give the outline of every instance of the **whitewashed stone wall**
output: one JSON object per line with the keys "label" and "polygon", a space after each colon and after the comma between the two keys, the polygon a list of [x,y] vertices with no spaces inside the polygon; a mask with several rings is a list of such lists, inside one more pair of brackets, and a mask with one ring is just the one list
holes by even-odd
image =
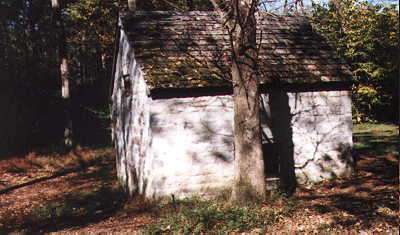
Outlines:
{"label": "whitewashed stone wall", "polygon": [[149,124],[150,118],[150,108],[149,104],[151,100],[148,96],[148,90],[141,70],[134,57],[134,51],[124,31],[121,31],[120,42],[119,48],[124,48],[124,50],[119,52],[116,64],[116,70],[113,88],[113,93],[112,97],[113,103],[112,111],[113,127],[113,138],[117,153],[117,172],[119,180],[129,193],[132,194],[137,192],[141,194],[145,193],[146,184],[149,172],[145,172],[144,169],[147,160],[151,153],[149,146],[151,139]]}
{"label": "whitewashed stone wall", "polygon": [[[146,170],[148,177],[148,186],[145,193],[150,197],[155,197],[172,195],[180,197],[196,194],[213,194],[230,187],[233,177],[233,101],[231,96],[205,96],[207,97],[162,99],[152,101],[150,111],[150,119],[151,141],[149,148],[151,152]],[[271,108],[269,95],[263,95],[263,101],[267,117],[264,121],[262,127],[270,142],[276,142],[272,134],[279,135],[283,132],[291,133],[292,143],[288,142],[283,143],[284,148],[293,148],[293,154],[294,166],[297,182],[301,184],[316,182],[334,177],[350,175],[352,162],[349,150],[352,144],[351,100],[347,91],[330,91],[323,92],[282,93],[286,98],[274,99],[275,105]],[[286,125],[285,118],[291,124]],[[274,124],[278,126],[272,128]]]}
{"label": "whitewashed stone wall", "polygon": [[[287,143],[283,143],[288,149],[293,148],[293,156],[295,173],[298,184],[305,184],[319,181],[331,178],[350,175],[352,171],[353,159],[350,152],[352,145],[352,130],[351,99],[349,91],[323,91],[319,92],[305,92],[281,94],[272,102],[276,102],[271,105],[271,97],[276,95],[263,95],[263,101],[267,117],[264,119],[262,127],[270,142],[276,142],[277,136],[274,138],[271,130],[275,129],[278,136],[282,132],[286,132],[291,135],[292,143],[287,139]],[[290,113],[285,112],[285,107],[287,107]],[[273,111],[271,106],[277,107]],[[279,98],[286,95],[286,98]]]}
{"label": "whitewashed stone wall", "polygon": [[353,161],[350,150],[352,146],[352,127],[351,100],[349,91],[333,91],[329,92],[320,92],[300,93],[297,97],[293,96],[291,100],[292,113],[296,114],[293,118],[293,137],[295,145],[295,164],[297,179],[300,184],[317,181],[338,176],[348,176],[352,171]]}
{"label": "whitewashed stone wall", "polygon": [[[117,114],[115,130],[116,143],[118,152],[118,176],[126,185],[130,193],[138,192],[149,198],[157,198],[165,196],[186,197],[194,194],[212,195],[230,187],[233,177],[233,101],[231,96],[210,96],[187,98],[157,99],[153,100],[148,97],[141,78],[132,83],[132,92],[128,98],[115,88],[114,98],[120,103],[119,110],[126,110]],[[265,111],[262,128],[267,137],[264,141],[274,143],[287,133],[292,140],[282,144],[292,150],[297,183],[304,184],[334,177],[349,175],[352,169],[352,162],[349,150],[352,145],[352,131],[350,95],[347,91],[283,93],[262,96]]]}
{"label": "whitewashed stone wall", "polygon": [[152,172],[146,194],[147,196],[172,195],[180,197],[201,193],[212,194],[230,186],[233,174],[233,134],[233,104],[230,96],[213,96],[209,97],[164,99],[154,100],[151,105],[150,127],[152,135],[150,147],[152,152],[151,162],[147,167],[148,171]]}

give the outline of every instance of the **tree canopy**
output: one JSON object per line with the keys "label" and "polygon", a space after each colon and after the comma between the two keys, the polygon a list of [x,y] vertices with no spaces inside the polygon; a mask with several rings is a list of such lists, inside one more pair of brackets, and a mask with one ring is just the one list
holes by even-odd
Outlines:
{"label": "tree canopy", "polygon": [[[28,0],[24,1],[0,0],[0,65],[2,82],[7,85],[1,87],[2,103],[3,109],[9,109],[6,115],[2,115],[1,128],[5,136],[0,145],[9,146],[15,137],[27,145],[38,142],[47,143],[57,139],[60,119],[60,81],[57,69],[57,36],[52,33],[52,21],[51,0]],[[333,47],[350,63],[355,79],[353,90],[354,118],[359,122],[376,120],[398,122],[399,118],[398,86],[399,66],[399,35],[398,6],[388,4],[384,1],[374,1],[346,0],[340,1],[332,0],[319,4],[313,4],[309,15],[315,29],[328,40]],[[62,14],[65,24],[65,33],[68,50],[69,71],[73,106],[79,108],[72,113],[73,118],[92,118],[93,114],[89,114],[87,110],[94,110],[98,114],[106,114],[112,65],[115,33],[118,10],[127,8],[127,0],[102,1],[98,0],[64,0],[62,4]],[[212,10],[213,6],[209,0],[151,0],[142,2],[139,9],[146,10]],[[83,126],[77,130],[83,130],[89,125],[79,121]],[[84,134],[77,132],[77,136]]]}
{"label": "tree canopy", "polygon": [[353,88],[354,116],[355,120],[360,121],[370,121],[374,120],[387,121],[399,121],[398,97],[399,75],[399,33],[398,8],[394,5],[373,4],[366,1],[352,0],[337,1],[333,0],[324,5],[314,4],[311,18],[313,22],[315,29],[329,41],[332,47],[336,48],[339,53],[351,66],[355,79]]}

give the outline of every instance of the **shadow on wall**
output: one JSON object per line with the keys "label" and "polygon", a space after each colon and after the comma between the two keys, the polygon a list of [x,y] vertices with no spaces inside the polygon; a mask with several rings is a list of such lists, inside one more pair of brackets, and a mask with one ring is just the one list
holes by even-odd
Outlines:
{"label": "shadow on wall", "polygon": [[[191,140],[191,144],[199,145],[200,144],[206,144],[208,147],[204,151],[210,152],[211,156],[216,157],[212,160],[220,160],[227,163],[233,161],[232,152],[233,154],[233,131],[232,120],[217,113],[221,112],[221,108],[225,110],[227,104],[225,99],[220,99],[217,97],[213,97],[210,101],[206,98],[183,100],[176,99],[171,102],[167,102],[163,105],[168,108],[164,111],[174,116],[175,117],[166,117],[166,116],[154,113],[150,114],[150,124],[151,132],[155,135],[167,138],[171,127],[165,126],[165,123],[175,122],[174,128],[182,128],[182,129],[187,137],[195,137],[195,139]],[[179,147],[181,143],[171,140],[173,142]],[[194,161],[198,160],[193,154]],[[205,109],[208,107],[215,107],[210,109]],[[189,112],[187,108],[193,109]],[[187,146],[181,146],[186,149],[187,149]]]}
{"label": "shadow on wall", "polygon": [[[321,171],[321,172],[329,174],[331,178],[334,178],[344,176],[349,176],[352,171],[353,170],[349,170],[355,168],[355,162],[353,161],[352,154],[352,148],[350,145],[346,144],[340,143],[335,150],[339,153],[337,160],[333,158],[328,154],[324,154],[322,157],[320,162],[318,162],[318,166]],[[333,170],[338,168],[340,163],[348,166],[349,171],[342,171],[340,175]]]}
{"label": "shadow on wall", "polygon": [[[226,149],[230,149],[231,153],[224,151],[215,151],[217,150],[212,151],[212,155],[217,160],[221,161],[225,163],[232,163],[234,159],[233,156],[234,152],[233,151],[233,145],[234,139],[233,134],[224,134],[219,130],[213,126],[209,119],[201,122],[201,128],[196,134],[202,139],[206,139],[211,144],[217,142]],[[224,129],[229,133],[233,133],[232,124],[229,120],[224,120]]]}
{"label": "shadow on wall", "polygon": [[[268,104],[264,104],[263,111],[267,116],[265,122],[272,133],[264,133],[264,139],[268,142],[263,146],[264,157],[266,164],[267,176],[280,176],[280,187],[284,192],[293,193],[297,184],[295,170],[292,122],[298,123],[294,116],[299,114],[299,118],[304,118],[298,113],[290,113],[289,97],[284,86],[291,82],[297,82],[299,85],[323,82],[320,76],[325,76],[332,79],[339,78],[345,80],[350,76],[341,68],[342,64],[339,58],[328,56],[332,50],[312,28],[307,24],[292,25],[292,28],[287,29],[277,21],[278,28],[287,38],[285,47],[288,53],[282,54],[272,52],[268,54],[263,55],[266,59],[261,61],[261,67],[269,69],[262,72],[263,78],[277,89],[267,89]],[[348,148],[338,149],[342,154],[338,159],[344,162],[352,160],[348,155]],[[318,105],[312,101],[308,106],[309,110],[303,110],[300,112],[310,112],[310,116],[315,111]],[[273,34],[270,39],[278,44],[281,40],[278,34]],[[325,166],[323,162],[320,166],[321,170],[331,171],[331,169],[324,169]],[[318,159],[307,159],[305,166],[310,161],[314,162]],[[319,87],[313,86],[314,91],[320,91]],[[315,124],[315,120],[310,120],[310,124]],[[282,61],[290,61],[290,63],[282,63]],[[318,144],[315,149],[315,153],[317,152]],[[317,128],[310,125],[310,128]],[[309,91],[307,87],[304,91]],[[312,60],[312,66],[309,64]],[[308,37],[311,41],[306,40]]]}
{"label": "shadow on wall", "polygon": [[[227,180],[222,176],[229,175],[229,170],[232,165],[233,157],[233,139],[232,120],[233,116],[230,109],[225,107],[231,102],[230,97],[199,97],[195,98],[156,100],[150,118],[150,127],[152,135],[151,149],[153,150],[152,169],[158,169],[157,179],[152,182],[148,191],[158,192],[161,190],[174,190],[178,188],[178,194],[203,193],[203,192],[193,192],[197,186],[210,185],[217,183],[221,180]],[[215,182],[210,182],[207,178],[213,178]]]}
{"label": "shadow on wall", "polygon": [[[355,165],[352,155],[352,149],[350,145],[343,143],[341,138],[336,139],[337,131],[323,134],[319,132],[317,123],[315,119],[308,120],[301,116],[299,120],[293,117],[301,113],[291,113],[288,94],[284,91],[273,90],[269,93],[268,100],[268,106],[265,102],[262,108],[266,116],[263,121],[271,131],[271,133],[265,133],[264,136],[268,143],[264,145],[264,156],[266,164],[267,176],[279,176],[281,190],[289,194],[293,193],[298,183],[299,184],[321,180],[325,178],[333,178],[345,176],[349,176],[354,169]],[[304,163],[301,167],[295,168],[295,156],[292,125],[293,121],[297,123],[298,121],[310,123],[307,127],[310,133],[316,130],[318,139],[315,144],[308,142],[301,143],[304,145],[309,145],[313,147],[314,154],[310,154],[309,158],[305,159],[301,156]],[[335,154],[326,153],[321,156],[319,156],[324,150],[321,146],[327,141],[335,141],[337,145],[335,149],[331,149]],[[332,130],[337,130],[344,123],[340,123],[335,126],[331,126]],[[311,110],[315,109],[316,104],[306,104],[313,108]],[[305,172],[296,174],[296,170],[306,170]],[[329,120],[324,118],[322,122],[329,122]],[[306,110],[307,113],[311,111]]]}

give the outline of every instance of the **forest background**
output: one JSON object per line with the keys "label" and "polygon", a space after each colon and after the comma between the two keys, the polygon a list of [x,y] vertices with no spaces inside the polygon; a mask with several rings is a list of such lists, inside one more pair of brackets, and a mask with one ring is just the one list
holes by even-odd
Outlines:
{"label": "forest background", "polygon": [[[61,94],[61,85],[58,46],[60,39],[54,24],[54,15],[49,0],[0,0],[0,109],[0,154],[4,156],[26,152],[36,148],[60,145],[66,121],[65,110],[65,102]],[[277,0],[272,3],[268,0],[260,3],[260,9],[287,14],[304,14],[309,18],[315,28],[350,65],[354,76],[353,93],[353,122],[382,122],[399,123],[399,7],[389,1],[333,0],[314,3],[308,1],[305,5],[300,1],[281,1]],[[109,104],[111,88],[116,26],[119,10],[126,8],[127,0],[67,0],[62,2],[61,15],[64,24],[71,97],[70,111],[73,125],[73,138],[75,144],[93,147],[109,145],[111,140],[110,135],[110,123]],[[213,10],[211,3],[206,0],[145,0],[139,7],[144,10]]]}

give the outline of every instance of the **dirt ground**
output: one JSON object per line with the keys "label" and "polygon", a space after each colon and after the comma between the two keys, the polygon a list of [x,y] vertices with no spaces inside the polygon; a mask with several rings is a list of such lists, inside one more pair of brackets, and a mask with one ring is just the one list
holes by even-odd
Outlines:
{"label": "dirt ground", "polygon": [[[115,177],[115,156],[111,149],[78,149],[65,155],[41,152],[33,152],[24,156],[17,156],[0,159],[0,234],[6,234],[13,231],[18,231],[26,234],[62,232],[71,233],[131,232],[140,230],[142,226],[157,220],[148,209],[145,201],[135,198],[134,200],[126,198],[119,188]],[[267,228],[268,232],[280,233],[289,232],[320,233],[340,233],[345,232],[364,233],[399,233],[399,179],[398,130],[371,130],[361,128],[355,131],[355,155],[357,159],[356,171],[351,177],[331,180],[314,185],[299,187],[294,196],[298,206],[294,214],[283,218],[277,223]]]}

